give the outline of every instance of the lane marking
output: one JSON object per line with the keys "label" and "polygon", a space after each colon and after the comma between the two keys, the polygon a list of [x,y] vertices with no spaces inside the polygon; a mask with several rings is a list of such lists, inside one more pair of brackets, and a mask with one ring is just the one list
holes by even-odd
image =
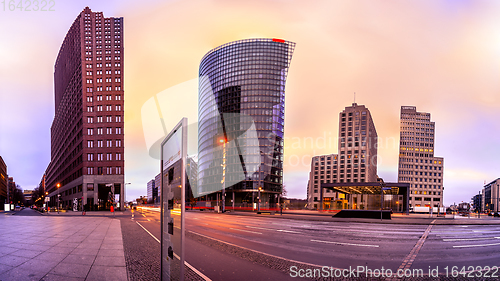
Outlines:
{"label": "lane marking", "polygon": [[[320,268],[324,267],[322,266],[324,265],[319,265],[290,259],[266,253],[252,249],[241,246],[224,241],[215,238],[202,234],[192,231],[188,231],[199,236],[216,241],[220,243],[226,244],[235,247],[245,250],[268,256],[271,257],[283,260],[290,262],[302,264],[308,266]],[[334,269],[338,269],[340,268],[336,268],[332,267]]]}
{"label": "lane marking", "polygon": [[146,220],[151,221],[149,218]]}
{"label": "lane marking", "polygon": [[[185,265],[192,270],[202,278],[207,281],[213,281],[195,268],[187,262],[185,260]],[[143,226],[140,223],[136,221],[136,223],[140,226],[149,234],[159,243],[161,244],[160,240],[157,238]],[[180,257],[176,254],[174,252],[174,256],[179,260],[180,260]]]}
{"label": "lane marking", "polygon": [[316,242],[331,244],[344,245],[353,246],[370,247],[374,247],[378,248],[380,246],[378,245],[359,244],[348,243],[340,242],[328,241],[316,240],[313,239],[309,241]]}
{"label": "lane marking", "polygon": [[159,243],[161,243],[159,239],[158,239],[150,232],[143,226],[137,221],[135,222],[142,228],[152,237]]}
{"label": "lane marking", "polygon": [[239,229],[233,228],[228,228],[230,229],[240,231],[251,233],[256,234],[261,234],[263,233],[251,231]]}
{"label": "lane marking", "polygon": [[459,241],[470,241],[487,240],[500,239],[500,237],[487,237],[483,238],[459,238],[447,239],[443,239],[444,242]]}
{"label": "lane marking", "polygon": [[301,232],[292,231],[288,230],[274,229],[258,227],[250,226],[246,226],[244,227],[250,228],[266,230],[282,232],[293,233],[298,233],[300,234]]}
{"label": "lane marking", "polygon": [[421,237],[417,242],[410,252],[405,258],[402,263],[399,267],[398,270],[403,270],[411,268],[412,264],[414,261],[418,253],[422,247],[431,230],[433,226],[433,223],[437,220],[435,220],[431,222],[431,223],[427,228]]}
{"label": "lane marking", "polygon": [[478,247],[493,246],[500,245],[500,243],[493,243],[491,244],[486,244],[470,245],[461,245],[453,246],[453,248],[463,248]]}

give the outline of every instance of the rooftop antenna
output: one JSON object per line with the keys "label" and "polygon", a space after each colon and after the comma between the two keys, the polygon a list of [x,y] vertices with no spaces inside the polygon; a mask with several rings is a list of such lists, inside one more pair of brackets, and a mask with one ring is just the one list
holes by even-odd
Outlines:
{"label": "rooftop antenna", "polygon": [[354,103],[356,103],[355,98],[356,100],[356,93],[354,91]]}

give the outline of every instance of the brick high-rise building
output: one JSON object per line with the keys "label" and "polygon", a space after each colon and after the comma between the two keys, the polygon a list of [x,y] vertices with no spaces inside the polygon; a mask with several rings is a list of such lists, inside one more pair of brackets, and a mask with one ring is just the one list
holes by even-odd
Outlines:
{"label": "brick high-rise building", "polygon": [[46,189],[51,199],[49,206],[57,205],[57,195],[62,195],[59,199],[61,207],[70,207],[76,197],[80,204],[107,210],[110,206],[108,201],[110,192],[114,190],[115,194],[120,194],[120,208],[124,207],[124,137],[123,40],[123,18],[105,18],[102,12],[92,12],[87,6],[77,17],[68,31],[57,56],[54,73],[55,95],[55,115],[51,128],[51,161],[46,170]]}
{"label": "brick high-rise building", "polygon": [[410,183],[410,207],[434,207],[443,206],[443,188],[444,160],[442,157],[434,157],[435,123],[431,121],[430,113],[416,111],[416,107],[412,106],[402,106],[400,120],[400,137],[399,160],[398,182],[403,183]]}
{"label": "brick high-rise building", "polygon": [[[318,156],[313,156],[308,186],[308,206],[311,208],[318,208],[320,195],[319,192],[321,183],[342,183],[377,182],[377,134],[374,123],[369,110],[363,105],[359,105],[353,102],[352,106],[346,107],[339,115],[339,141],[338,146],[339,150],[338,154],[334,154]],[[344,198],[342,194],[325,189],[323,197],[335,200]]]}
{"label": "brick high-rise building", "polygon": [[7,173],[7,167],[2,157],[0,155],[0,210],[4,210],[4,204],[8,204],[7,195],[7,188],[8,184]]}

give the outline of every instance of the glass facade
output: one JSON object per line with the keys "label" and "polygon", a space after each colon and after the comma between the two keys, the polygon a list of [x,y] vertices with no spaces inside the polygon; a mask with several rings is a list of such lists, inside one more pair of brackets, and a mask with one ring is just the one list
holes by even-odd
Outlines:
{"label": "glass facade", "polygon": [[211,50],[202,58],[199,70],[199,88],[198,179],[198,194],[202,196],[219,191],[223,188],[233,192],[233,197],[237,204],[254,202],[255,192],[262,186],[262,204],[273,204],[282,190],[285,86],[286,79],[295,43],[277,39],[248,39],[228,43]]}

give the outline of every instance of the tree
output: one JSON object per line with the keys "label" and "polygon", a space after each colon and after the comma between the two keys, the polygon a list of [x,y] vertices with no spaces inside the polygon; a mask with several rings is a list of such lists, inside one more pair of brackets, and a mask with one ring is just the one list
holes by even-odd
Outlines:
{"label": "tree", "polygon": [[284,183],[282,187],[281,197],[283,198],[287,196],[288,192],[286,188],[286,186]]}

